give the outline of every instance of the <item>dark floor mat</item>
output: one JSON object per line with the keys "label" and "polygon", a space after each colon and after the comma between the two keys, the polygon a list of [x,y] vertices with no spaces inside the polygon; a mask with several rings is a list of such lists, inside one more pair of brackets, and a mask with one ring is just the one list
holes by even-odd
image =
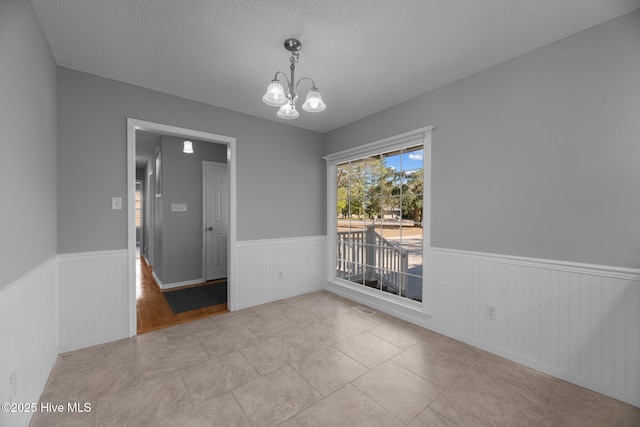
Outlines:
{"label": "dark floor mat", "polygon": [[163,294],[175,315],[180,313],[227,302],[227,281],[214,283],[172,291],[165,291]]}

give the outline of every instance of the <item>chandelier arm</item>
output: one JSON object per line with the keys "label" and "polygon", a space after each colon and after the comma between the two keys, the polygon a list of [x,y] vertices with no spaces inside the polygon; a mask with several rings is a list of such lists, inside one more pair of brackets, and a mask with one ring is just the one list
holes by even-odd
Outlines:
{"label": "chandelier arm", "polygon": [[284,77],[287,82],[287,87],[291,86],[290,85],[290,82],[288,77],[284,72],[280,71],[279,71],[275,73],[274,78],[273,80],[277,81],[278,79],[278,75],[280,75],[284,76]]}
{"label": "chandelier arm", "polygon": [[312,86],[311,90],[316,90],[317,92],[317,88],[314,81],[311,78],[307,77],[303,77],[299,79],[295,86],[296,91],[297,91],[298,85],[304,80],[308,80],[311,82]]}

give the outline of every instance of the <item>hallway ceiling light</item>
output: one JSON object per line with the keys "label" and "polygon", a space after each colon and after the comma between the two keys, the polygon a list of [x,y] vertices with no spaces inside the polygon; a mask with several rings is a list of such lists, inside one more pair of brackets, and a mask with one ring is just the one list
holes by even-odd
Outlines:
{"label": "hallway ceiling light", "polygon": [[[308,112],[319,112],[325,110],[326,106],[313,80],[308,77],[302,77],[295,83],[295,65],[298,61],[301,47],[301,42],[295,38],[290,38],[284,41],[285,49],[291,52],[290,63],[291,78],[289,79],[284,72],[278,71],[269,85],[265,94],[262,98],[267,105],[280,107],[277,116],[283,119],[294,119],[298,117],[299,113],[296,109],[296,103],[298,99],[296,92],[298,85],[304,80],[310,80],[312,87],[307,94],[305,101],[302,106],[302,109]],[[286,96],[284,89],[278,79],[278,75],[283,75],[287,83],[287,91]]]}
{"label": "hallway ceiling light", "polygon": [[193,150],[192,142],[187,140],[184,141],[183,152],[186,153],[191,153],[195,152]]}

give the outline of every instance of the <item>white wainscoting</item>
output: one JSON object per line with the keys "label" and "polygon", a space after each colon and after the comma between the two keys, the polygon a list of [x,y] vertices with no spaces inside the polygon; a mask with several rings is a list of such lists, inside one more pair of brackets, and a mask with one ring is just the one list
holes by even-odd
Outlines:
{"label": "white wainscoting", "polygon": [[[358,290],[332,282],[327,282],[327,290],[359,302],[557,377],[631,404],[640,407],[640,270],[623,268],[436,248],[430,250],[425,299],[429,314],[373,296],[367,289]],[[496,307],[496,321],[486,318],[486,306]]]}
{"label": "white wainscoting", "polygon": [[127,278],[128,250],[115,250],[58,255],[59,319],[59,344],[61,353],[127,337],[129,333],[129,292]]}
{"label": "white wainscoting", "polygon": [[[542,371],[636,406],[640,406],[640,270],[434,248],[431,251],[431,282],[429,297],[433,299],[430,327],[448,335]],[[496,307],[497,320],[486,319],[487,304]]]}
{"label": "white wainscoting", "polygon": [[[252,241],[241,241],[236,243],[236,269],[234,279],[230,289],[232,305],[231,310],[236,310],[306,293],[324,289],[325,285],[326,257],[326,236],[312,236],[297,238],[256,240]],[[282,278],[279,278],[279,272],[282,272]]]}
{"label": "white wainscoting", "polygon": [[[0,402],[38,402],[57,356],[57,323],[58,315],[56,277],[56,258],[52,257],[16,281],[0,291]],[[32,413],[5,413],[0,411],[0,426],[28,426]],[[9,380],[12,372],[16,373],[16,393],[12,396]]]}

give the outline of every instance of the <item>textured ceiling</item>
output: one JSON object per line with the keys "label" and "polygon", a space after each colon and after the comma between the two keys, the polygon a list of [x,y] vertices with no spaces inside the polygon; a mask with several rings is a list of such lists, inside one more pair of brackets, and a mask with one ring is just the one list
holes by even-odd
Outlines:
{"label": "textured ceiling", "polygon": [[[314,79],[327,104],[327,109],[319,114],[301,111],[300,118],[285,123],[317,131],[326,132],[585,29],[639,8],[639,0],[297,0],[31,0],[55,59],[59,65],[284,123],[275,116],[277,109],[264,104],[260,99],[276,70],[288,71],[288,54],[282,42],[290,36],[303,42],[296,77],[308,76]],[[303,98],[307,88],[304,82],[300,91]]]}

